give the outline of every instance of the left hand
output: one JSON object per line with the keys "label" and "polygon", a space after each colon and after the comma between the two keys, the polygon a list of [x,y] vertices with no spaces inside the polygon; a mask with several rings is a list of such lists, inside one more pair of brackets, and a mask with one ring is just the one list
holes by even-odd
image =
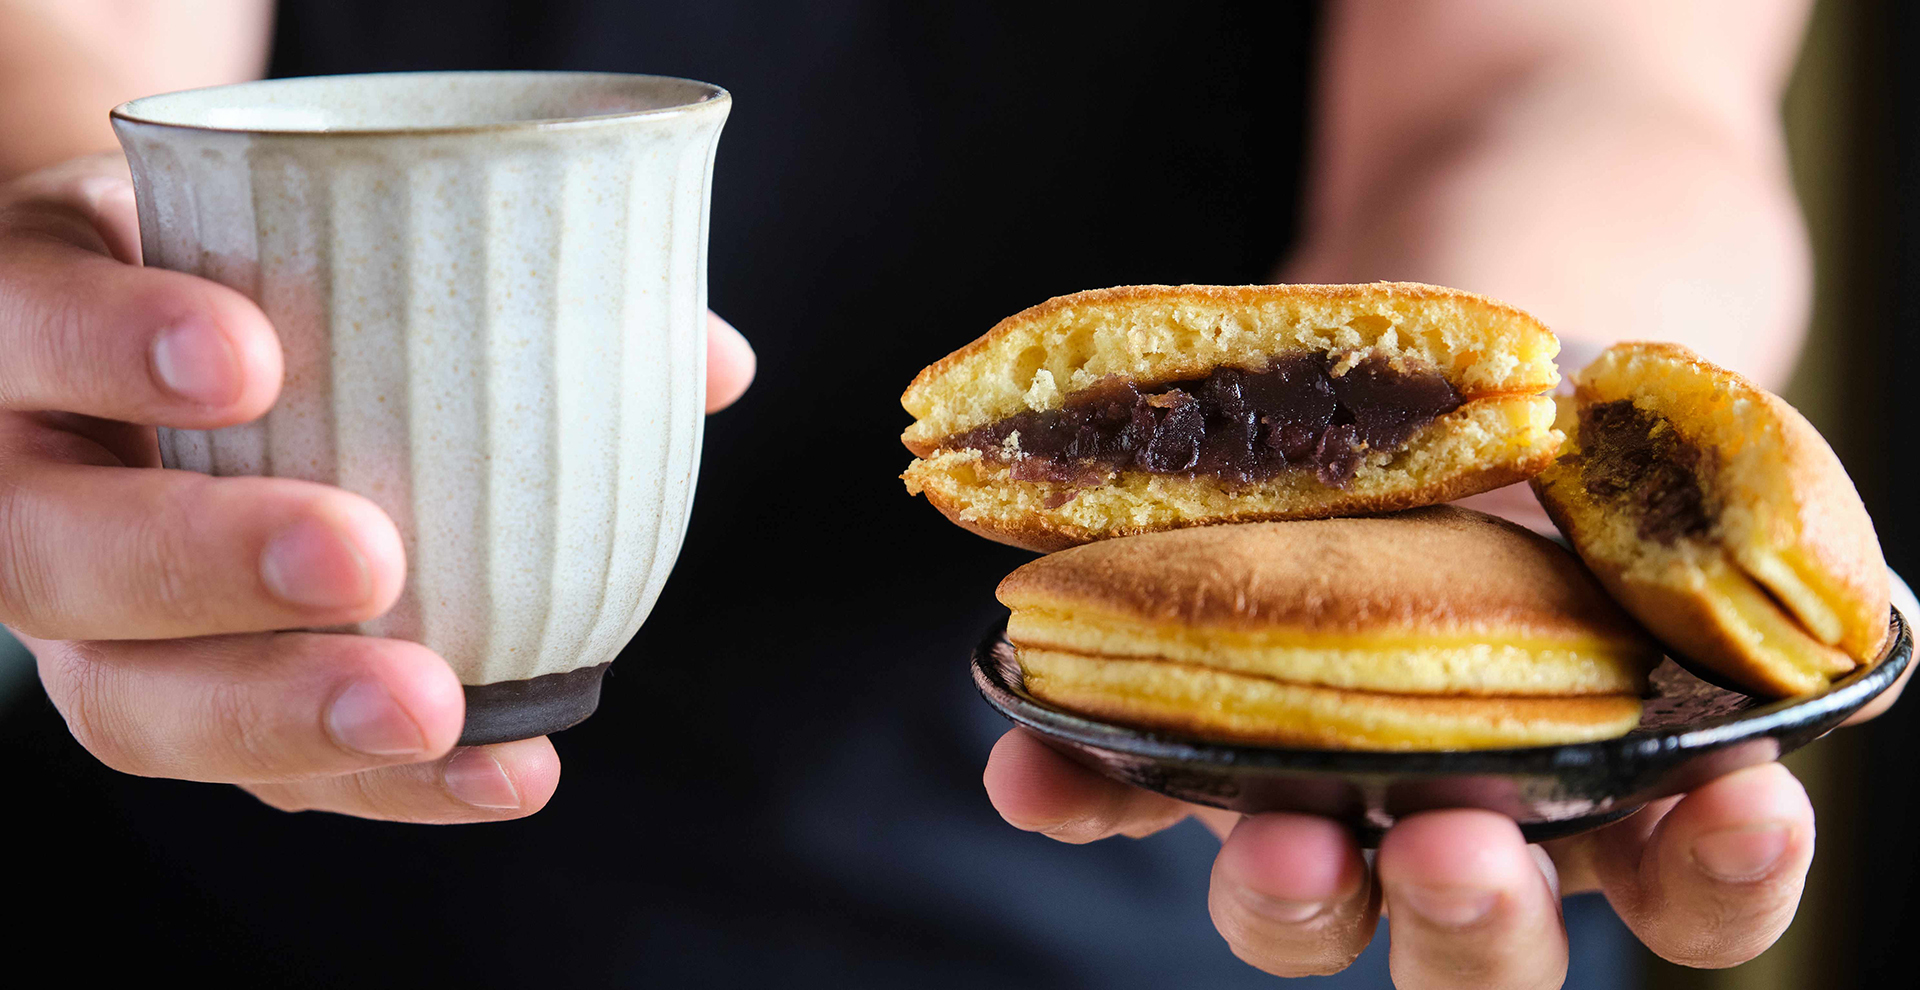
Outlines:
{"label": "left hand", "polygon": [[1601,830],[1530,846],[1510,818],[1483,810],[1437,810],[1402,819],[1386,836],[1370,869],[1351,833],[1330,819],[1291,814],[1244,815],[1183,803],[1106,779],[1056,753],[1024,730],[1013,730],[998,741],[986,765],[985,786],[997,810],[1014,826],[1076,844],[1116,835],[1143,837],[1194,815],[1224,839],[1212,871],[1209,905],[1214,923],[1239,958],[1281,977],[1334,973],[1347,967],[1370,942],[1382,911],[1393,919],[1389,966],[1399,988],[1556,988],[1565,980],[1568,952],[1559,899],[1565,894],[1601,890],[1628,926],[1654,953],[1682,965],[1715,969],[1747,961],[1773,944],[1794,917],[1814,847],[1814,814],[1803,787],[1775,762],[1735,771],[1681,797],[1663,799]]}

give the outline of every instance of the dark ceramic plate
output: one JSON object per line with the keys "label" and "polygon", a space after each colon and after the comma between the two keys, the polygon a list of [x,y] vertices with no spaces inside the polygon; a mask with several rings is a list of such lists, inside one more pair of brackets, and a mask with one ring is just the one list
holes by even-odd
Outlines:
{"label": "dark ceramic plate", "polygon": [[1893,633],[1885,658],[1871,669],[1847,676],[1822,695],[1769,703],[1707,683],[1668,660],[1655,670],[1640,726],[1624,737],[1596,742],[1514,749],[1443,752],[1379,752],[1294,749],[1210,741],[1099,722],[1039,702],[1025,692],[1020,667],[1000,625],[974,652],[973,678],[985,699],[1006,718],[1037,733],[1054,748],[1112,778],[1177,798],[1246,813],[1289,811],[1326,815],[1351,825],[1370,848],[1399,816],[1441,808],[1474,807],[1498,811],[1515,819],[1531,842],[1568,835],[1605,825],[1660,797],[1682,793],[1733,770],[1775,759],[1827,733],[1894,683],[1910,662],[1914,641],[1898,610],[1889,615]]}

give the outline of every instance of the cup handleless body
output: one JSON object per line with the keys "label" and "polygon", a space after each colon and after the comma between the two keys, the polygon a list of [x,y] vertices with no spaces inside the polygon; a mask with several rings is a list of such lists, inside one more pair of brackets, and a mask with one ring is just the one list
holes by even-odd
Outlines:
{"label": "cup handleless body", "polygon": [[[594,710],[604,667],[633,636],[660,592],[685,534],[701,444],[704,402],[707,217],[713,154],[730,103],[723,90],[679,79],[560,73],[449,73],[283,80],[152,98],[122,107],[113,121],[133,169],[145,263],[223,282],[257,301],[275,327],[284,352],[285,380],[273,410],[255,422],[213,431],[159,430],[165,465],[215,475],[269,475],[333,484],[373,500],[398,524],[409,560],[406,587],[392,610],[352,631],[421,642],[447,659],[468,689],[467,744],[538,735],[579,721]],[[143,104],[200,96],[203,102],[141,111]]]}

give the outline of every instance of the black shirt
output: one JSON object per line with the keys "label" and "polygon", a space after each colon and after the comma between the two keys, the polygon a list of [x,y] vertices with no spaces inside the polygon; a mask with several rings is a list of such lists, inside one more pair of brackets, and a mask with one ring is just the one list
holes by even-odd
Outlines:
{"label": "black shirt", "polygon": [[[978,782],[988,747],[1006,726],[971,693],[966,651],[998,613],[993,584],[1029,556],[964,533],[903,491],[900,392],[916,371],[1016,310],[1063,292],[1132,282],[1264,282],[1288,246],[1296,220],[1314,12],[1313,5],[1107,2],[1072,16],[1031,3],[725,2],[290,0],[280,5],[273,75],[446,68],[564,68],[678,74],[724,85],[736,100],[719,149],[713,195],[710,303],[753,341],[760,377],[740,405],[710,420],[692,526],[666,593],[607,681],[599,714],[556,739],[566,769],[551,807],[526,822],[443,829],[271,812],[234,789],[117,778],[65,743],[40,742],[75,821],[41,844],[82,871],[58,912],[99,916],[126,950],[96,964],[140,968],[145,953],[208,976],[273,986],[416,982],[426,985],[1107,988],[1272,986],[1229,954],[1203,906],[1214,839],[1192,822],[1152,840],[1067,847],[1001,823]],[[1573,986],[1613,986],[1629,959],[1617,922],[1576,933]],[[1334,986],[1386,986],[1384,940]]]}

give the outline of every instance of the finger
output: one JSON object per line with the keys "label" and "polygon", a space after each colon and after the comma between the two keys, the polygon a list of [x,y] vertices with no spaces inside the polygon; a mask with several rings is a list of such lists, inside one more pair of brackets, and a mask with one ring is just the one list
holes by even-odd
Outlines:
{"label": "finger", "polygon": [[1842,723],[1843,726],[1850,726],[1869,721],[1882,715],[1899,700],[1914,672],[1915,665],[1912,661],[1900,674],[1895,683]]}
{"label": "finger", "polygon": [[[234,289],[186,274],[128,264],[112,256],[117,246],[94,226],[96,220],[63,200],[39,199],[13,205],[0,219],[0,354],[0,409],[59,410],[134,422],[190,428],[213,428],[257,418],[272,404],[282,376],[282,356],[274,330],[256,305]],[[73,192],[73,198],[96,202],[98,213],[112,212],[116,196],[104,187],[120,181],[94,175]]]}
{"label": "finger", "polygon": [[[101,152],[64,161],[16,179],[0,187],[0,211],[9,211],[15,218],[32,217],[39,223],[53,223],[53,228],[43,232],[132,265],[142,263],[135,194],[126,157],[118,152]],[[35,209],[43,205],[59,208],[49,213]]]}
{"label": "finger", "polygon": [[1563,895],[1602,891],[1599,857],[1630,855],[1635,864],[1648,838],[1668,812],[1682,799],[1679,795],[1650,802],[1626,818],[1594,831],[1541,843],[1555,864]]}
{"label": "finger", "polygon": [[[1842,725],[1853,725],[1873,719],[1884,713],[1899,699],[1914,671],[1914,664],[1911,661],[1892,686],[1845,721]],[[1889,571],[1892,605],[1910,622],[1920,619],[1920,605],[1909,586],[1899,575]]]}
{"label": "finger", "polygon": [[509,820],[534,814],[546,805],[558,786],[560,762],[548,739],[541,738],[456,750],[439,760],[294,783],[249,786],[245,789],[271,806],[284,811],[325,811],[387,821],[435,824],[451,824]]}
{"label": "finger", "polygon": [[1780,764],[1766,764],[1730,773],[1686,795],[1650,828],[1608,828],[1592,835],[1587,853],[1598,881],[1620,916],[1648,948],[1672,962],[1700,968],[1720,968],[1747,961],[1772,945],[1795,914],[1814,849],[1813,811],[1801,784]]}
{"label": "finger", "polygon": [[1112,781],[1062,756],[1022,729],[1007,732],[994,746],[982,776],[990,799],[1004,819],[1019,829],[1041,833],[1064,842],[1085,843],[1119,834],[1138,838],[1162,830],[1184,819],[1193,808],[1174,799]]}
{"label": "finger", "polygon": [[46,690],[78,741],[109,767],[131,774],[215,782],[281,782],[329,776],[434,758],[447,752],[458,739],[464,715],[463,689],[446,663],[424,647],[400,641],[347,635],[276,634],[140,643],[59,643],[30,639]]}
{"label": "finger", "polygon": [[756,374],[757,358],[750,344],[732,325],[715,314],[708,312],[707,353],[706,409],[709,414],[726,408],[744,394]]}
{"label": "finger", "polygon": [[45,639],[151,639],[333,625],[364,620],[386,611],[404,583],[405,558],[397,528],[377,506],[362,497],[323,485],[287,479],[213,478],[185,471],[139,470],[62,463],[14,464],[0,499],[0,606],[0,621]]}
{"label": "finger", "polygon": [[1454,504],[1505,518],[1547,536],[1559,535],[1557,531],[1528,484],[1522,482],[1455,500]]}
{"label": "finger", "polygon": [[1380,901],[1354,838],[1336,823],[1319,817],[1287,814],[1268,814],[1243,818],[1227,838],[1212,870],[1208,907],[1215,925],[1238,958],[1266,972],[1288,977],[1335,973],[1348,967],[1374,936]]}
{"label": "finger", "polygon": [[1560,988],[1566,977],[1568,950],[1551,860],[1526,842],[1512,819],[1482,810],[1428,812],[1400,821],[1383,840],[1375,863],[1391,922],[1390,971],[1399,990]]}

